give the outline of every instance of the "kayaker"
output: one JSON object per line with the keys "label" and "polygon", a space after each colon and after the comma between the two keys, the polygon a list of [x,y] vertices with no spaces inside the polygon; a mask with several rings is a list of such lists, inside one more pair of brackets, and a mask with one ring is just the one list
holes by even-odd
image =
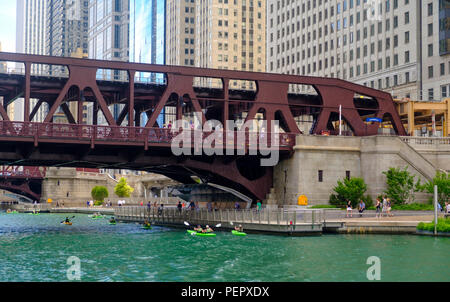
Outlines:
{"label": "kayaker", "polygon": [[144,222],[144,227],[150,227],[151,225],[146,219]]}
{"label": "kayaker", "polygon": [[65,223],[70,223],[70,220],[68,216],[67,218],[66,216]]}
{"label": "kayaker", "polygon": [[196,225],[198,226],[194,228],[194,231],[202,233],[200,232],[203,232],[203,230],[200,225]]}
{"label": "kayaker", "polygon": [[213,232],[213,230],[210,226],[209,228],[209,224],[208,226],[207,224],[205,230],[202,231],[205,233],[209,233]]}
{"label": "kayaker", "polygon": [[239,232],[243,232],[243,228],[242,225],[238,225],[240,226],[236,226],[235,229],[235,230]]}
{"label": "kayaker", "polygon": [[116,223],[115,219],[116,218],[112,217],[111,218],[109,221],[109,223]]}

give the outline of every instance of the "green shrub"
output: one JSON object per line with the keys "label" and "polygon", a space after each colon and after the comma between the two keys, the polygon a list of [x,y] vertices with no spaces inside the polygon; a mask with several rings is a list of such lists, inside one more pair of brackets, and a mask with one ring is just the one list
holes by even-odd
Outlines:
{"label": "green shrub", "polygon": [[104,199],[109,195],[107,188],[104,186],[96,186],[92,189],[91,194],[92,198],[97,202],[99,202],[99,201],[103,203]]}
{"label": "green shrub", "polygon": [[364,198],[364,194],[367,190],[367,186],[362,178],[353,177],[349,179],[346,178],[342,181],[338,180],[338,184],[333,189],[336,194],[331,194],[329,200],[330,204],[342,207],[345,207],[347,204],[347,200],[351,202],[353,208],[356,207],[360,200]]}
{"label": "green shrub", "polygon": [[96,200],[94,203],[95,206],[101,206],[104,202],[105,201]]}
{"label": "green shrub", "polygon": [[402,170],[399,168],[392,168],[392,167],[382,173],[386,175],[387,189],[384,191],[392,201],[392,204],[403,204],[414,200],[414,195],[415,187],[418,188],[420,184],[420,181],[417,182],[416,187],[414,182],[415,178],[415,175],[411,175],[409,171],[407,171],[407,167]]}
{"label": "green shrub", "polygon": [[314,205],[309,208],[315,209],[328,208],[340,208],[334,205]]}
{"label": "green shrub", "polygon": [[114,190],[115,194],[119,197],[130,197],[131,193],[135,190],[132,187],[127,184],[126,178],[122,177],[121,177]]}
{"label": "green shrub", "polygon": [[[422,192],[426,192],[434,195],[434,185],[437,185],[438,189],[438,201],[443,208],[446,202],[450,202],[450,175],[443,172],[437,171],[435,177],[430,181],[429,181],[423,185],[418,184],[418,189]],[[428,201],[431,205],[433,202],[433,196],[431,196]]]}
{"label": "green shrub", "polygon": [[423,211],[434,210],[434,209],[433,205],[428,204],[416,203],[410,203],[412,204],[393,205],[392,206],[392,210],[402,210],[419,211]]}
{"label": "green shrub", "polygon": [[[440,232],[450,232],[450,219],[440,218],[438,218],[438,222],[436,226],[437,231]],[[417,229],[420,230],[430,231],[434,231],[434,221],[430,223],[427,223],[421,222],[417,225]]]}

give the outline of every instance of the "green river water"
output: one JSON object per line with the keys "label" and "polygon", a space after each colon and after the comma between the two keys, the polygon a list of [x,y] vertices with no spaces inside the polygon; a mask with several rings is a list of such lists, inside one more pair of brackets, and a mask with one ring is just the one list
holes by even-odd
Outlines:
{"label": "green river water", "polygon": [[0,212],[0,281],[67,281],[68,257],[75,256],[81,260],[81,281],[227,281],[367,281],[366,272],[370,265],[365,263],[370,256],[379,256],[381,264],[381,281],[450,281],[450,238],[407,235],[325,235],[313,237],[285,237],[270,235],[249,235],[245,237],[234,236],[227,232],[217,232],[217,237],[210,238],[189,236],[185,230],[155,227],[151,230],[142,229],[138,224],[121,223],[109,226],[107,219],[91,219],[88,215],[76,214],[71,227],[59,223],[68,215],[52,214],[43,214],[36,216],[28,214],[8,214]]}

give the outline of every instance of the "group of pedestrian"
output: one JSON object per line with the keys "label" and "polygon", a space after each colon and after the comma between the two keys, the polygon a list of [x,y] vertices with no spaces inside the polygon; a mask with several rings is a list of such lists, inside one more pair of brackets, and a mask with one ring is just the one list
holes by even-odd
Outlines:
{"label": "group of pedestrian", "polygon": [[[389,216],[390,217],[394,215],[391,212],[391,200],[385,195],[382,202],[379,197],[378,199],[377,197],[375,206],[376,210],[376,214],[375,217]],[[357,207],[359,214],[361,218],[363,213],[366,210],[366,206],[363,200],[361,199]],[[346,217],[352,217],[352,212],[353,210],[352,206],[351,201],[347,200],[347,210]]]}

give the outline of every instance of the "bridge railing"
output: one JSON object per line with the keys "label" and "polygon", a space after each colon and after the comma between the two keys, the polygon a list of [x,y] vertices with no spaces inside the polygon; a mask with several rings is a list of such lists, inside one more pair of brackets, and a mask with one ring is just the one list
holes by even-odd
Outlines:
{"label": "bridge railing", "polygon": [[[0,121],[0,136],[7,137],[30,137],[38,140],[42,138],[47,139],[71,139],[88,140],[93,142],[100,141],[111,141],[129,143],[171,143],[174,137],[181,133],[167,128],[124,127],[120,126],[88,125],[24,122],[8,121]],[[212,147],[226,147],[233,146],[236,148],[247,148],[272,146],[272,136],[279,139],[274,142],[273,146],[287,147],[291,147],[295,145],[295,138],[296,134],[290,133],[278,133],[277,136],[270,133],[253,132],[245,131],[224,131],[219,133],[217,139],[213,142]],[[213,132],[204,132],[200,130],[193,130],[186,138],[190,138],[190,144],[196,144],[199,137],[203,141]],[[184,141],[189,144],[189,139]]]}
{"label": "bridge railing", "polygon": [[41,167],[19,166],[1,166],[0,169],[0,177],[4,177],[15,178],[13,177],[22,178],[41,178],[45,177],[46,172],[46,168],[45,167]]}
{"label": "bridge railing", "polygon": [[401,136],[400,139],[406,143],[410,144],[423,145],[450,145],[450,137],[423,137],[405,136]]}
{"label": "bridge railing", "polygon": [[203,225],[208,224],[212,226],[221,223],[223,227],[232,228],[237,224],[255,224],[284,225],[319,224],[323,222],[324,218],[324,212],[319,209],[288,211],[281,209],[261,209],[263,210],[250,209],[236,210],[232,209],[226,210],[226,209],[211,211],[204,208],[192,210],[188,209],[179,210],[175,207],[160,209],[152,207],[150,209],[144,206],[122,206],[114,208],[114,213],[117,219],[125,221],[143,222],[146,220],[153,223],[160,224],[168,224],[183,225],[185,221],[192,225]]}

